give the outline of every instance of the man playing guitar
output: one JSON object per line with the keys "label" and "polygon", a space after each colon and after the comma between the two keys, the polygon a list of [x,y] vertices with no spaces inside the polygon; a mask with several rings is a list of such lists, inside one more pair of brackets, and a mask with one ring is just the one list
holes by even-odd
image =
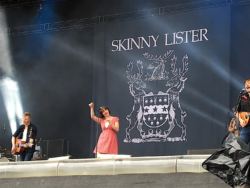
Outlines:
{"label": "man playing guitar", "polygon": [[240,137],[246,144],[250,143],[250,123],[249,119],[250,115],[250,79],[246,79],[244,83],[245,90],[242,92],[239,98],[239,102],[236,115],[239,119],[240,124],[241,126],[240,133]]}
{"label": "man playing guitar", "polygon": [[35,151],[35,142],[37,134],[37,127],[32,124],[31,123],[31,115],[29,112],[25,112],[23,116],[23,124],[20,126],[18,128],[12,137],[12,150],[11,150],[13,154],[20,154],[20,160],[23,161],[29,161],[32,159],[34,151]]}

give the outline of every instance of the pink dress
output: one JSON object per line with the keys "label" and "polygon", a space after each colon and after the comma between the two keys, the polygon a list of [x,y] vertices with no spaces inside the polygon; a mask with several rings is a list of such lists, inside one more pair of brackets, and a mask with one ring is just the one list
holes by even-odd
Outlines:
{"label": "pink dress", "polygon": [[103,120],[105,119],[98,118],[98,123],[101,125],[102,131],[100,135],[98,140],[97,145],[95,148],[94,153],[96,153],[96,151],[101,154],[118,154],[118,147],[117,132],[112,127],[115,123],[119,121],[119,118],[117,117],[113,117],[111,121]]}

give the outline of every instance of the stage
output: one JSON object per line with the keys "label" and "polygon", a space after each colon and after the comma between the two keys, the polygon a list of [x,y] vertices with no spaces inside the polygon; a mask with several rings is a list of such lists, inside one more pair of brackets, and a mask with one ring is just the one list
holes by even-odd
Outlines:
{"label": "stage", "polygon": [[133,157],[123,156],[107,158],[87,159],[69,159],[59,158],[45,161],[17,162],[0,162],[0,174],[1,182],[0,187],[11,188],[16,187],[20,188],[24,187],[27,188],[35,186],[38,188],[57,187],[70,187],[74,188],[81,187],[112,187],[116,188],[129,187],[174,187],[179,188],[183,187],[198,188],[208,187],[219,188],[228,187],[226,184],[216,177],[208,173],[201,167],[201,164],[209,155],[181,155],[179,156],[140,157]]}

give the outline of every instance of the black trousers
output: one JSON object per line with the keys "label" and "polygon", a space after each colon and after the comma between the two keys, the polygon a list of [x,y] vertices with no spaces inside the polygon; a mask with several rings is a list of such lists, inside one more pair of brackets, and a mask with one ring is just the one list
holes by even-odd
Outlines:
{"label": "black trousers", "polygon": [[35,150],[32,148],[27,148],[29,149],[25,149],[20,155],[20,160],[23,161],[31,161],[32,157],[33,159],[33,154]]}

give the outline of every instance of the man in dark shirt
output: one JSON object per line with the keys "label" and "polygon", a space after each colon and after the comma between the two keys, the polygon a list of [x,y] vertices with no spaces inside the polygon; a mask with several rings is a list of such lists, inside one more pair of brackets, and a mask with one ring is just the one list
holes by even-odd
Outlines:
{"label": "man in dark shirt", "polygon": [[18,128],[14,134],[12,136],[12,152],[14,153],[16,149],[16,141],[17,139],[21,141],[23,143],[22,146],[24,150],[20,153],[20,160],[23,161],[29,161],[32,159],[35,148],[37,132],[37,127],[32,124],[31,123],[31,115],[29,112],[25,112],[23,116],[23,124],[20,126]]}
{"label": "man in dark shirt", "polygon": [[[250,115],[250,79],[246,79],[248,80],[245,80],[244,85],[245,89],[241,94],[239,99],[239,103],[237,111],[237,116],[240,117],[239,113],[242,112],[249,112]],[[240,132],[240,137],[246,144],[250,143],[250,122],[248,121],[247,125],[243,127],[241,127]],[[241,118],[239,118],[240,123],[241,122]]]}

